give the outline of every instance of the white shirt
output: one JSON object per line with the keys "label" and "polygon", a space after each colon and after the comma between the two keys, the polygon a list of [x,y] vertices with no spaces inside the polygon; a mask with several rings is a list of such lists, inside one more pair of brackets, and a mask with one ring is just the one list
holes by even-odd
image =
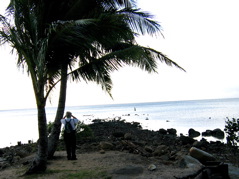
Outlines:
{"label": "white shirt", "polygon": [[68,123],[70,120],[70,124],[71,124],[73,129],[75,130],[76,128],[76,126],[79,121],[78,119],[74,118],[68,118],[64,119],[61,119],[61,123],[65,126],[67,120]]}

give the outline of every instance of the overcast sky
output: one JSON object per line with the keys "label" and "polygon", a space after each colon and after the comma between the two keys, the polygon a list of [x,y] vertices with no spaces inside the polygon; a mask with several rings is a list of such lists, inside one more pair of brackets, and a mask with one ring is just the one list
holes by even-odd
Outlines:
{"label": "overcast sky", "polygon": [[[187,71],[186,73],[176,68],[169,67],[164,64],[159,63],[158,74],[149,74],[138,69],[126,67],[112,74],[114,86],[112,92],[114,99],[112,100],[106,93],[101,90],[101,87],[94,84],[76,83],[69,83],[67,97],[67,106],[98,104],[121,103],[167,101],[222,98],[226,98],[239,97],[239,64],[239,25],[238,21],[239,15],[237,0],[150,0],[138,0],[138,7],[155,15],[155,19],[160,23],[163,29],[164,38],[160,37],[154,38],[146,36],[138,39],[140,44],[154,48],[162,52],[181,66]],[[6,45],[0,48],[0,80],[1,84],[0,101],[0,109],[33,108],[36,106],[30,78],[16,67],[16,57],[10,54],[10,50]],[[58,94],[56,89],[51,96],[52,103],[47,106],[56,106]],[[0,12],[2,15],[9,0],[1,0]]]}

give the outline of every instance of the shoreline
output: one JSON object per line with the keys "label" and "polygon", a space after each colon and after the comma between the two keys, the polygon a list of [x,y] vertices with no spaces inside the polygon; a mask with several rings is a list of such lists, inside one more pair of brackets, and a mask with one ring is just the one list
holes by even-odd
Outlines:
{"label": "shoreline", "polygon": [[[149,120],[143,120],[145,121],[139,120],[134,120],[124,119],[125,116],[119,116],[112,118],[108,117],[104,119],[94,118],[96,119],[90,119],[88,118],[85,123],[83,119],[83,123],[87,125],[91,125],[93,122],[91,121],[97,120],[101,120],[107,122],[113,120],[121,120],[126,122],[133,123],[135,122],[140,124],[142,128],[142,130],[147,130],[156,132],[162,129],[168,130],[169,129],[175,129],[176,131],[176,136],[178,136],[179,138],[180,135],[189,136],[189,133],[187,132],[192,128],[187,128],[187,129],[184,127],[180,127],[182,132],[182,128],[184,129],[184,132],[183,133],[178,131],[178,128],[171,128],[173,127],[165,128],[160,128],[157,130],[152,130],[148,127],[148,123],[153,122]],[[225,136],[222,140],[222,138],[218,138],[211,135],[212,136],[203,136],[202,133],[207,131],[208,130],[212,131],[219,128],[209,129],[205,128],[205,130],[197,130],[193,128],[191,129],[193,129],[201,134],[197,137],[193,137],[193,139],[198,140],[198,141],[203,139],[203,138],[210,142],[212,141],[213,142],[219,141],[226,144],[226,135],[224,131]],[[20,140],[15,140],[15,145],[11,142],[7,142],[10,143],[9,145],[1,146],[0,149],[8,147],[17,146],[19,142],[22,144],[29,144],[29,140],[31,144],[32,143],[35,143],[38,139],[38,137],[33,139],[29,139],[29,136],[28,139]],[[170,124],[170,120],[169,122],[165,121],[166,123]],[[89,117],[88,115],[85,117]],[[153,125],[153,124],[154,123],[150,124]],[[222,131],[224,130],[222,129],[221,129]]]}
{"label": "shoreline", "polygon": [[[91,167],[93,165],[99,166],[96,162],[101,162],[100,166],[107,170],[107,175],[114,176],[123,175],[115,172],[122,168],[122,170],[126,168],[132,170],[136,167],[140,166],[143,173],[138,174],[141,176],[151,176],[156,178],[161,175],[166,176],[172,176],[172,171],[177,171],[177,176],[185,176],[197,171],[196,166],[200,168],[201,164],[191,165],[189,160],[188,166],[194,166],[193,168],[187,167],[182,163],[189,155],[190,148],[195,147],[209,153],[215,157],[216,161],[230,163],[235,157],[230,154],[225,144],[218,142],[208,142],[204,140],[198,141],[186,136],[179,136],[173,135],[176,130],[166,131],[152,131],[140,128],[139,123],[131,123],[118,120],[109,121],[105,122],[100,120],[96,121],[89,126],[93,133],[93,136],[89,135],[80,135],[77,141],[77,157],[80,159],[76,162],[82,162],[82,159],[86,157],[87,159],[92,158],[93,160],[89,163],[84,160],[84,162],[77,165],[80,169],[83,166],[87,168]],[[3,167],[10,168],[14,168],[8,166],[15,165],[30,165],[31,159],[26,156],[36,153],[36,143],[33,144],[17,146],[0,150],[8,160],[12,157],[10,165],[2,165]],[[66,159],[66,153],[64,147],[64,143],[61,139],[58,150],[58,152],[56,152],[55,159],[49,161],[50,169],[52,166],[59,167],[59,163],[64,163],[64,169],[60,167],[60,171],[66,169],[66,165],[71,164]],[[116,162],[114,156],[123,159],[121,166],[115,166]],[[152,172],[146,169],[153,164],[156,166],[156,170]],[[14,156],[7,156],[8,151],[14,152]],[[188,168],[187,172],[181,172]],[[132,167],[128,168],[129,162]],[[232,160],[227,160],[229,156]],[[162,133],[168,131],[165,135]],[[160,170],[164,167],[164,171]],[[57,159],[59,160],[57,164]]]}

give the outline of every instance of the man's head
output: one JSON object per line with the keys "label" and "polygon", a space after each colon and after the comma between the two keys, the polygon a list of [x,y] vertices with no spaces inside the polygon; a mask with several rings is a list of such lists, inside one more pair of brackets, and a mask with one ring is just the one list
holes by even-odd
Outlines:
{"label": "man's head", "polygon": [[67,118],[71,118],[72,114],[72,113],[68,111],[67,113],[66,111],[66,116]]}

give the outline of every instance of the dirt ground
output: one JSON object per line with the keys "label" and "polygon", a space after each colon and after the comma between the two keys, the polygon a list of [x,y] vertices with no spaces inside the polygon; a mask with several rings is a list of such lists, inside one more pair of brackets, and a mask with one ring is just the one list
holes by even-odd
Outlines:
{"label": "dirt ground", "polygon": [[[159,160],[155,158],[148,158],[135,154],[125,152],[115,151],[106,151],[103,155],[99,152],[83,153],[77,155],[78,160],[66,160],[66,156],[65,151],[57,151],[54,159],[48,161],[48,167],[46,173],[32,176],[24,176],[20,178],[56,179],[67,178],[91,178],[114,179],[174,179],[178,177],[182,177],[195,172],[195,171],[199,169],[185,168],[180,168],[177,166],[165,161],[165,162]],[[23,174],[26,169],[26,166],[18,165],[19,166],[9,167],[4,170],[0,172],[0,179],[12,179],[19,178]],[[152,171],[148,170],[148,167],[153,163],[157,168]],[[25,161],[30,159],[34,157],[32,155],[24,159]],[[239,177],[237,175],[235,178]]]}
{"label": "dirt ground", "polygon": [[[122,152],[116,151],[107,151],[106,153],[102,154],[98,152],[86,153],[77,155],[78,160],[72,161],[66,160],[66,156],[65,151],[60,151],[55,154],[55,159],[49,161],[48,167],[47,171],[60,171],[58,172],[54,172],[43,176],[39,176],[36,178],[47,178],[51,179],[60,178],[66,178],[65,173],[76,173],[82,171],[96,171],[99,173],[103,172],[107,173],[101,177],[106,178],[119,178],[124,179],[139,178],[146,179],[144,178],[161,179],[174,178],[174,176],[179,177],[189,173],[191,169],[185,169],[173,167],[171,164],[167,163],[164,164],[154,158],[146,158],[139,155]],[[17,178],[24,173],[24,167],[13,167],[5,170],[0,173],[1,179],[10,179]],[[149,171],[148,168],[150,164],[153,164],[157,167],[155,171]],[[118,170],[130,168],[131,172],[129,173],[126,171],[121,174]],[[144,170],[138,170],[139,168]]]}

